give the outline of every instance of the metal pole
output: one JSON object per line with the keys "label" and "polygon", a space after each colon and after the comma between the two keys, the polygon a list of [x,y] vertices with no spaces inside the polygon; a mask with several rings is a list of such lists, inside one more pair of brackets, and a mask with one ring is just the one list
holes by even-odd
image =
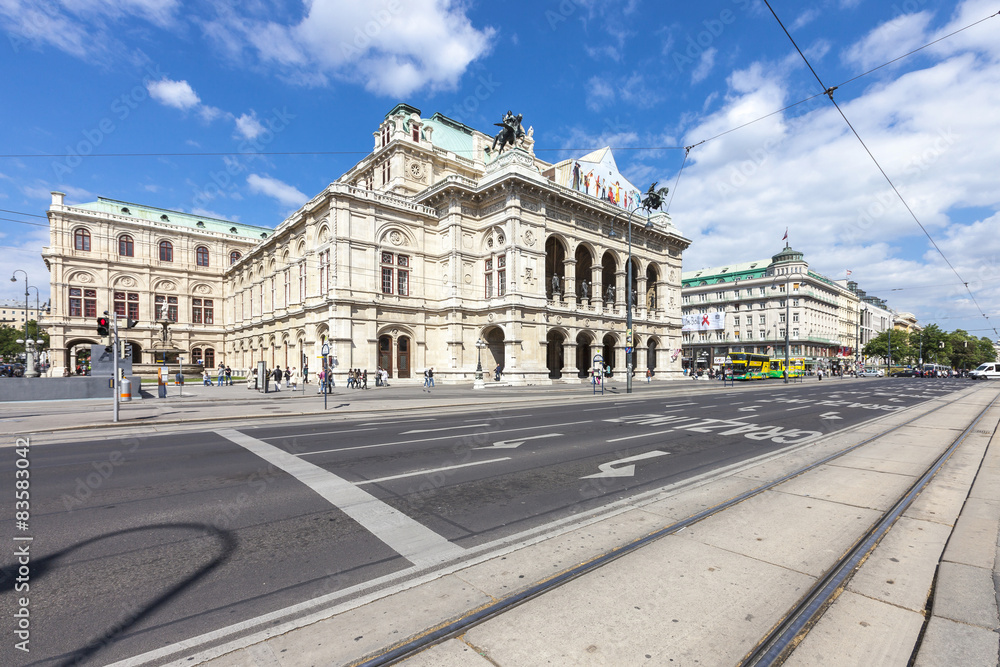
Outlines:
{"label": "metal pole", "polygon": [[628,256],[626,276],[626,327],[627,331],[626,336],[626,393],[632,393],[632,353],[634,341],[634,334],[632,330],[632,273],[633,269],[632,260],[632,251],[631,218],[636,209],[630,212],[627,220],[628,230]]}
{"label": "metal pole", "polygon": [[790,330],[790,298],[791,294],[790,290],[791,286],[791,279],[790,276],[786,284],[786,307],[785,358],[785,365],[784,382],[786,385],[789,381],[790,368],[789,365],[789,346],[790,340],[789,336]]}
{"label": "metal pole", "polygon": [[120,392],[119,385],[118,346],[118,341],[117,312],[113,312],[113,316],[112,334],[111,339],[112,345],[113,367],[113,420],[116,424],[119,420],[119,396]]}

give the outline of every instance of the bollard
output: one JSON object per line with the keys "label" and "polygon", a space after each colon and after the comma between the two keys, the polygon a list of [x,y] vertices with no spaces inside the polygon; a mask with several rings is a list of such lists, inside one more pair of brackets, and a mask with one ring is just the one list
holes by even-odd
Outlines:
{"label": "bollard", "polygon": [[131,381],[127,378],[122,378],[120,381],[120,402],[128,402],[132,400],[131,389]]}

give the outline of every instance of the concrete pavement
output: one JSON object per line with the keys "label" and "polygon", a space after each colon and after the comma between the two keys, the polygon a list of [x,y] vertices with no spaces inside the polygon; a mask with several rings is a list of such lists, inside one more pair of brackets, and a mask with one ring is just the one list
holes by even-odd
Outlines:
{"label": "concrete pavement", "polygon": [[[684,530],[655,541],[406,660],[407,665],[511,665],[736,664],[851,542],[1000,392],[996,383],[969,384],[960,400],[932,399],[941,409],[861,449],[766,491]],[[997,596],[1000,523],[1000,407],[994,406],[865,562],[791,656],[788,665],[909,665],[997,665],[1000,648]],[[211,646],[195,644],[175,665],[324,665],[351,664],[522,591],[672,523],[695,514],[915,416],[917,406],[800,446],[623,501],[551,531],[500,547],[405,583],[373,590],[353,600]],[[315,415],[315,395],[254,396],[243,388],[232,398],[211,393],[238,388],[190,387],[191,397],[170,399],[153,419],[165,425],[196,419],[246,418],[274,405],[276,416]],[[418,387],[341,393],[328,399],[353,411],[416,409],[483,401],[537,401],[554,389],[472,392],[468,388],[440,387],[430,396]],[[0,418],[19,428],[43,423],[52,429],[86,417],[76,406],[47,413],[44,405],[32,404],[39,413],[13,416],[9,406],[0,407]],[[645,390],[668,393],[718,389],[716,383],[666,384]],[[589,388],[568,386],[565,390],[589,396]]]}

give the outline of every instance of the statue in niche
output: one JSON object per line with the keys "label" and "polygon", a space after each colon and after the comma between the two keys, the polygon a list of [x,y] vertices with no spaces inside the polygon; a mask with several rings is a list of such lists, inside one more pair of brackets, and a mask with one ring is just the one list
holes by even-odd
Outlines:
{"label": "statue in niche", "polygon": [[560,281],[560,277],[557,273],[552,275],[551,284],[552,296],[554,297],[559,294],[561,294]]}
{"label": "statue in niche", "polygon": [[589,300],[589,282],[585,279],[581,282],[580,289],[580,295],[583,300]]}
{"label": "statue in niche", "polygon": [[647,291],[646,297],[647,305],[647,310],[654,310],[656,307],[656,294],[655,287],[650,287]]}
{"label": "statue in niche", "polygon": [[614,303],[615,299],[615,289],[614,285],[608,285],[605,295],[605,302]]}

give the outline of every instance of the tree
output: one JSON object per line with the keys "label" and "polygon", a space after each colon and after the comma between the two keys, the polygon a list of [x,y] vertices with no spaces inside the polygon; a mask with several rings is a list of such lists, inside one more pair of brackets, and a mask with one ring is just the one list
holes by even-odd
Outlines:
{"label": "tree", "polygon": [[911,355],[908,335],[905,332],[890,330],[881,333],[866,344],[862,351],[866,357],[879,357],[884,360],[888,358],[891,343],[892,364],[900,364]]}
{"label": "tree", "polygon": [[[17,361],[23,361],[24,344],[15,341],[24,338],[24,328],[18,328],[6,326],[0,326],[0,358],[10,362]],[[39,339],[39,329],[36,320],[28,320],[27,329],[29,339]],[[39,350],[48,350],[49,342],[48,334],[43,332],[40,336],[43,344],[35,347]]]}

